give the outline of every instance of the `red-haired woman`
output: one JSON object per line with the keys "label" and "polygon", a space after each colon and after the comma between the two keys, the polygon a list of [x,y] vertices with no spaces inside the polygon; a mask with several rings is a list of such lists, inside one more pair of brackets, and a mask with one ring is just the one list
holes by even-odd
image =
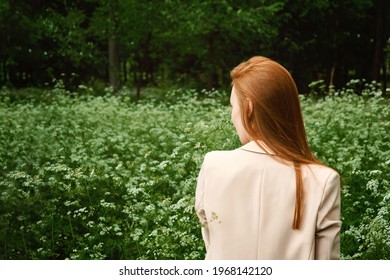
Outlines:
{"label": "red-haired woman", "polygon": [[340,216],[340,179],[338,173],[317,160],[308,146],[296,84],[287,70],[276,62],[264,57],[254,57],[232,69],[231,115],[232,121],[243,147],[230,151],[214,151],[206,154],[199,174],[196,192],[195,208],[202,225],[202,233],[206,248],[206,259],[340,259],[340,247],[339,234],[341,225]]}

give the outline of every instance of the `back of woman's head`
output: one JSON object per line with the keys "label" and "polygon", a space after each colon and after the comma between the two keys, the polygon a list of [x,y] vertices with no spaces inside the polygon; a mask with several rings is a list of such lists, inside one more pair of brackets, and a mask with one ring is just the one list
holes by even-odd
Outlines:
{"label": "back of woman's head", "polygon": [[274,154],[276,159],[286,163],[292,163],[295,169],[296,187],[295,207],[293,216],[292,229],[299,229],[303,210],[303,205],[304,193],[301,166],[303,164],[320,164],[313,154],[308,145],[299,100],[298,91],[295,83],[289,72],[282,66],[276,62],[264,57],[254,57],[242,63],[232,70],[231,75],[232,83],[241,111],[241,116],[242,124],[249,138],[256,141],[256,143],[264,149],[269,150]]}
{"label": "back of woman's head", "polygon": [[307,143],[306,136],[299,100],[298,91],[295,83],[289,72],[282,66],[278,63],[265,57],[256,56],[242,63],[231,71],[232,84],[234,88],[238,98],[242,114],[242,122],[245,129],[251,139],[261,141],[275,154],[280,158],[291,162],[304,163],[308,163],[316,161]]}

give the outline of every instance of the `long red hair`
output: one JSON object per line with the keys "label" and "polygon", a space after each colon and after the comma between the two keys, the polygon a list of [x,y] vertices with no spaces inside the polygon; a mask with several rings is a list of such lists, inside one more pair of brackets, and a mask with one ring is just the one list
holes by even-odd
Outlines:
{"label": "long red hair", "polygon": [[[241,116],[243,125],[250,138],[255,141],[261,148],[270,150],[281,161],[285,163],[291,163],[294,165],[296,181],[296,191],[295,206],[292,227],[294,229],[299,229],[301,217],[303,212],[303,202],[304,194],[301,167],[302,164],[321,164],[313,154],[308,145],[306,136],[297,87],[290,73],[282,66],[278,63],[265,57],[256,56],[240,64],[231,71],[232,84],[236,91],[242,114]],[[267,147],[262,147],[262,141]]]}

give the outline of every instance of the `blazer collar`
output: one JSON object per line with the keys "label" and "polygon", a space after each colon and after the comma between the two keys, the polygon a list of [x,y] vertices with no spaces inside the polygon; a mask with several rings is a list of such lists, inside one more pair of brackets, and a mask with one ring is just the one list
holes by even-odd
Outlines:
{"label": "blazer collar", "polygon": [[265,143],[261,141],[257,141],[265,148],[261,148],[256,142],[258,142],[254,140],[252,141],[251,141],[239,148],[239,149],[248,151],[257,153],[268,154],[272,155],[273,154],[269,148],[264,144]]}

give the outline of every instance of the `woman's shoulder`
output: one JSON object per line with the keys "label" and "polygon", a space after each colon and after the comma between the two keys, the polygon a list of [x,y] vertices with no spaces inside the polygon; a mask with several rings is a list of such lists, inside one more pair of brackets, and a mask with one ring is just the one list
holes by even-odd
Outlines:
{"label": "woman's shoulder", "polygon": [[205,156],[203,162],[203,167],[209,170],[218,170],[222,171],[225,170],[241,172],[244,170],[248,171],[253,169],[257,171],[265,165],[261,164],[266,162],[268,157],[266,153],[262,154],[255,153],[238,148],[234,150],[216,150],[208,152]]}
{"label": "woman's shoulder", "polygon": [[207,152],[204,158],[204,161],[210,162],[219,161],[231,158],[237,157],[237,150],[213,150],[215,151],[211,151]]}
{"label": "woman's shoulder", "polygon": [[248,160],[244,155],[240,149],[237,149],[233,150],[215,150],[207,152],[205,156],[204,157],[203,165],[208,166],[218,166],[222,168],[226,165],[232,166],[230,165],[239,165],[245,162],[248,162]]}
{"label": "woman's shoulder", "polygon": [[330,176],[338,176],[338,172],[332,168],[326,165],[322,164],[309,164],[308,166],[307,164],[307,169],[313,173],[327,177]]}
{"label": "woman's shoulder", "polygon": [[303,170],[303,174],[307,179],[307,177],[312,178],[316,180],[319,186],[325,187],[328,185],[339,185],[340,183],[340,176],[337,171],[328,166],[324,165],[316,164],[311,164],[306,166],[308,167],[304,169]]}
{"label": "woman's shoulder", "polygon": [[217,160],[225,158],[238,157],[246,156],[252,153],[252,155],[255,154],[261,154],[266,155],[267,153],[266,151],[262,149],[253,141],[252,141],[244,145],[233,150],[216,150],[208,152],[205,156],[205,159],[214,160],[212,159],[217,159]]}

